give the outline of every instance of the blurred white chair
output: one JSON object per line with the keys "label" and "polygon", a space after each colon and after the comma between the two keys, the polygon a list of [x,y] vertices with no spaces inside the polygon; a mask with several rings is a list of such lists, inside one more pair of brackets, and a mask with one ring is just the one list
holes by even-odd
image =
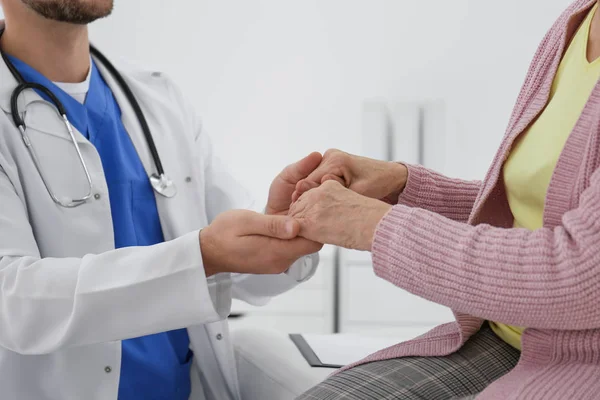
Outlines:
{"label": "blurred white chair", "polygon": [[325,380],[336,369],[324,368],[312,368],[298,350],[287,334],[275,331],[242,329],[232,332],[233,341],[236,355],[242,400],[292,400],[310,388]]}

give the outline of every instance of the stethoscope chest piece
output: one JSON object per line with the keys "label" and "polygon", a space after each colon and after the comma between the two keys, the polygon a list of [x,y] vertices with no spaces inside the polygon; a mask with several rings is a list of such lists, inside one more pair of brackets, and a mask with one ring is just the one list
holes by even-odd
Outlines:
{"label": "stethoscope chest piece", "polygon": [[161,175],[154,174],[150,176],[150,182],[155,191],[161,195],[165,197],[170,198],[174,197],[177,193],[177,188],[174,182],[170,178],[163,174]]}

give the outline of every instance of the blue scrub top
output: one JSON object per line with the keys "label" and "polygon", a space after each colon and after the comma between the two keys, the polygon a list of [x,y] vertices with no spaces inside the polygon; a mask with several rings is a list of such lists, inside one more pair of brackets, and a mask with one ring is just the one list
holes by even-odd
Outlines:
{"label": "blue scrub top", "polygon": [[[9,58],[26,81],[42,84],[53,92],[65,107],[68,119],[96,148],[100,156],[108,186],[116,248],[154,245],[164,241],[153,189],[137,153],[121,121],[121,111],[110,89],[93,63],[89,90],[84,104],[80,103],[28,65],[13,57]],[[193,354],[189,347],[189,337],[186,329],[172,331],[122,341],[122,358],[118,399],[123,400],[141,399],[146,400],[188,400],[191,391],[190,371]]]}

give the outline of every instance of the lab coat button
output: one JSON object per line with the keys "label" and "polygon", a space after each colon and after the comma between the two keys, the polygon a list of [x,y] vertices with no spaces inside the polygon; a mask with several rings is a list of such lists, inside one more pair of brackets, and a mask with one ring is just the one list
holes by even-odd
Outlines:
{"label": "lab coat button", "polygon": [[106,366],[104,369],[107,374],[112,372],[112,368],[110,366]]}
{"label": "lab coat button", "polygon": [[95,199],[98,200],[102,197],[101,196],[99,193],[96,193],[94,196]]}
{"label": "lab coat button", "polygon": [[191,182],[192,178],[188,176],[188,177],[185,178],[185,180],[187,183]]}
{"label": "lab coat button", "polygon": [[162,73],[161,75],[161,72],[153,72],[151,75],[151,76],[156,78],[161,77]]}
{"label": "lab coat button", "polygon": [[216,339],[218,340],[222,340],[223,337],[221,333],[220,333],[216,335]]}

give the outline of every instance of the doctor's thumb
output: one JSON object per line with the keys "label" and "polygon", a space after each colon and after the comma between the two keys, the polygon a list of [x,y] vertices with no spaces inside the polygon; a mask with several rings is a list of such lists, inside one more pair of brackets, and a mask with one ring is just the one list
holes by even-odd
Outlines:
{"label": "doctor's thumb", "polygon": [[288,216],[265,215],[261,214],[256,214],[256,218],[252,223],[252,227],[253,233],[280,239],[292,239],[298,236],[300,228],[299,222]]}

